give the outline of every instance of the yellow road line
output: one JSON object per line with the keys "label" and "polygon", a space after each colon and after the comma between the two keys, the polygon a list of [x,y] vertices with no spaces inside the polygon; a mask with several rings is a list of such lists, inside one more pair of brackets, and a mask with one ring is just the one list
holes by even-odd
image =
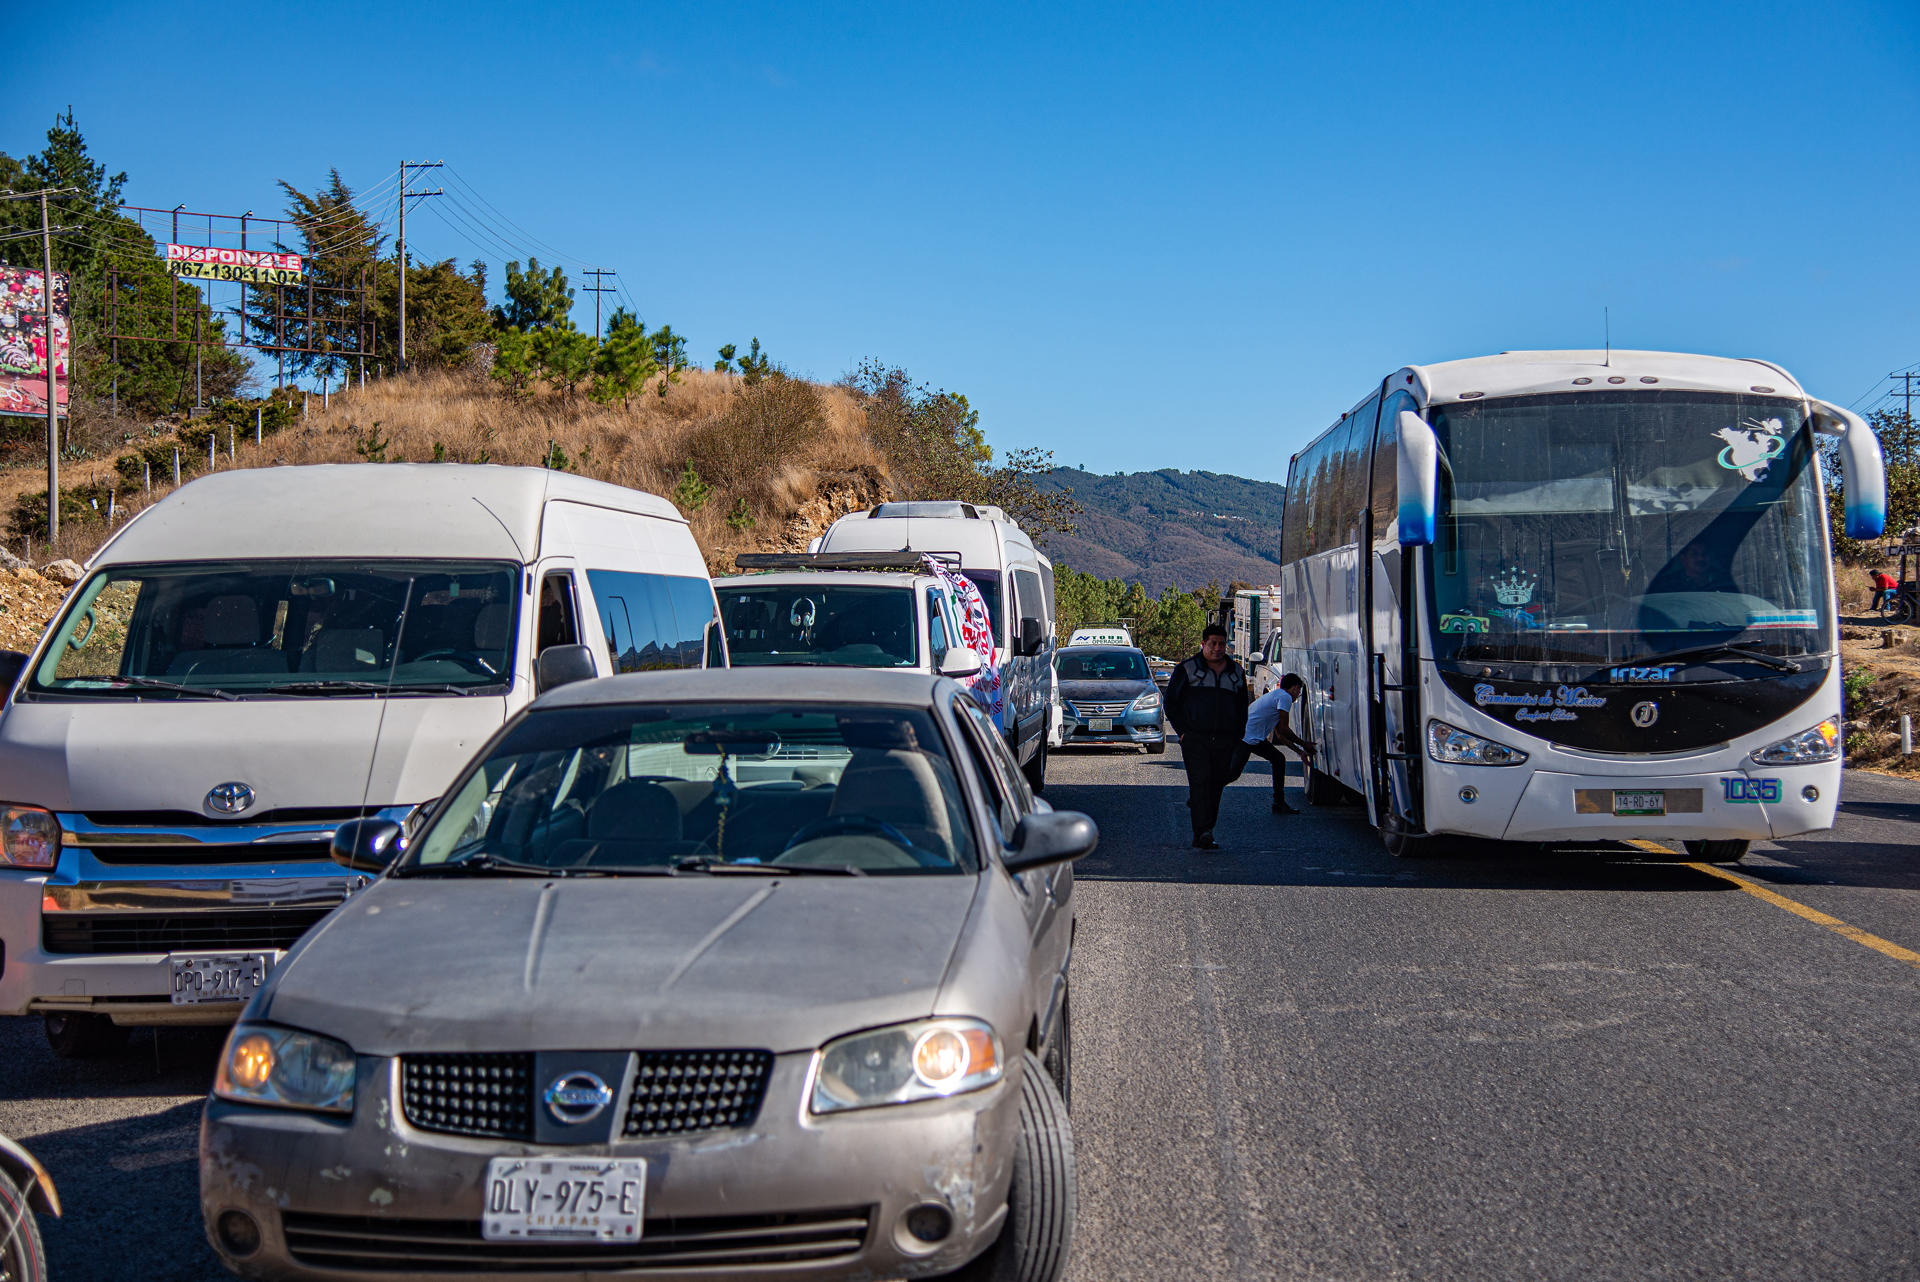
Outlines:
{"label": "yellow road line", "polygon": [[[1920,969],[1920,954],[1853,926],[1843,921],[1786,897],[1745,877],[1707,863],[1689,862],[1685,866],[1732,883],[1751,895],[1895,960]],[[1649,840],[1632,839],[1627,843],[1654,853],[1672,853],[1669,848]]]}

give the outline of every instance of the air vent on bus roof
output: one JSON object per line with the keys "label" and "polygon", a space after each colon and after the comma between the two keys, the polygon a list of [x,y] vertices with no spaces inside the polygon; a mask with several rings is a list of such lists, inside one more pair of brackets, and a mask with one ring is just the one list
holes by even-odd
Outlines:
{"label": "air vent on bus roof", "polygon": [[997,507],[956,501],[901,501],[881,504],[870,511],[869,519],[977,519],[1007,521],[1005,513]]}

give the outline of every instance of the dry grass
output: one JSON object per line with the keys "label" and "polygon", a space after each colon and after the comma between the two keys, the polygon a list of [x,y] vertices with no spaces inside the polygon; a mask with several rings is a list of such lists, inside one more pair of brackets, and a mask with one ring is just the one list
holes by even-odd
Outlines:
{"label": "dry grass", "polygon": [[[690,459],[713,495],[688,517],[715,573],[729,570],[738,551],[799,548],[837,515],[889,497],[885,462],[867,437],[864,411],[845,389],[777,378],[748,389],[739,377],[692,369],[662,398],[649,389],[628,406],[600,404],[541,388],[514,399],[485,378],[462,372],[431,372],[390,379],[334,395],[324,412],[314,397],[308,418],[255,446],[243,437],[232,462],[221,456],[219,468],[365,461],[369,454],[388,462],[478,462],[538,466],[556,449],[579,474],[671,498]],[[83,560],[110,532],[105,521],[68,523],[55,550],[36,540],[31,559],[38,565],[58,554]],[[14,467],[0,477],[0,502],[44,484],[44,472]],[[112,455],[64,467],[63,484],[112,478]],[[172,487],[157,484],[151,493],[116,498],[122,519],[166,495]]]}

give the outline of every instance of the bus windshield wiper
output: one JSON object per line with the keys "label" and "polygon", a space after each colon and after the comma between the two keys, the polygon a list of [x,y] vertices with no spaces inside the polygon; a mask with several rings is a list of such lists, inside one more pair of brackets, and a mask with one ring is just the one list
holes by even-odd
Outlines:
{"label": "bus windshield wiper", "polygon": [[1803,665],[1794,660],[1768,654],[1733,644],[1715,644],[1668,654],[1624,661],[1609,666],[1664,666],[1723,657],[1735,658],[1757,663],[1786,673],[1799,673]]}
{"label": "bus windshield wiper", "polygon": [[108,680],[108,687],[115,689],[131,689],[139,691],[159,691],[232,701],[240,698],[236,693],[217,687],[193,686],[154,678],[138,676],[119,676]]}

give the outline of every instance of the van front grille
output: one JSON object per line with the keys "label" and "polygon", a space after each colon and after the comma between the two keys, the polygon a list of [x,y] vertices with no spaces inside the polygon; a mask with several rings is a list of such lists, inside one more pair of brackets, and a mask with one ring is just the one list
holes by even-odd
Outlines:
{"label": "van front grille", "polygon": [[287,949],[331,911],[332,905],[315,908],[209,910],[168,913],[120,910],[101,912],[51,912],[42,914],[42,947],[51,954],[112,954],[170,952],[202,952]]}

